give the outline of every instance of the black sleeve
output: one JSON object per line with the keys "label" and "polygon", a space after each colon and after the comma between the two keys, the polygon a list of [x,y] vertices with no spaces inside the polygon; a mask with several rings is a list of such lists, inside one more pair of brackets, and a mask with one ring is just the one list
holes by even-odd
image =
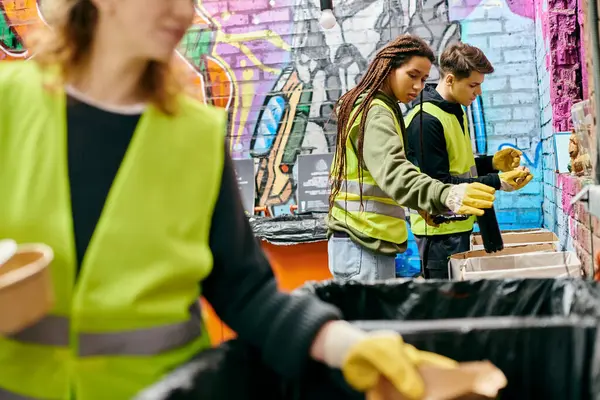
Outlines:
{"label": "black sleeve", "polygon": [[479,175],[483,176],[484,175],[498,173],[499,171],[494,169],[493,164],[493,156],[480,156],[475,158],[476,163],[476,167]]}
{"label": "black sleeve", "polygon": [[[444,183],[458,185],[456,184],[479,182],[500,190],[501,185],[500,180],[497,174],[481,173],[476,159],[476,164],[479,177],[475,178],[464,178],[451,176],[445,136],[442,124],[438,119],[425,112],[423,114],[422,135],[423,153],[421,158],[421,132],[420,113],[417,113],[407,128],[408,144],[409,149],[408,154],[409,160],[419,167],[422,172]],[[482,168],[487,169],[487,160],[482,160]],[[418,164],[423,157],[423,166]],[[491,157],[488,164],[491,168]]]}
{"label": "black sleeve", "polygon": [[210,275],[202,284],[203,293],[221,319],[235,331],[241,339],[259,348],[266,363],[280,374],[290,378],[295,378],[301,375],[308,360],[311,345],[319,330],[326,322],[340,318],[339,310],[310,296],[292,295],[278,291],[276,283],[271,267],[251,229],[243,208],[232,161],[226,153],[221,188],[213,216],[210,234],[210,246],[214,260],[214,267]]}

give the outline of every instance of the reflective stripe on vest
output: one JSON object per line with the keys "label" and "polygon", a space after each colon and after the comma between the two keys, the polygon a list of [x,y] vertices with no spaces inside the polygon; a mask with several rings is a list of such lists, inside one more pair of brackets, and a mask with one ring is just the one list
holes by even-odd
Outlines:
{"label": "reflective stripe on vest", "polygon": [[[82,357],[105,355],[119,355],[126,356],[159,354],[185,345],[198,338],[202,332],[202,322],[199,304],[190,305],[190,318],[186,321],[143,329],[138,329],[129,331],[100,333],[79,333],[78,355]],[[48,316],[32,326],[10,336],[11,339],[26,343],[53,346],[69,346],[69,319],[65,317]]]}
{"label": "reflective stripe on vest", "polygon": [[453,175],[451,176],[455,176],[461,178],[476,178],[478,175],[476,166],[471,166],[469,171],[461,174]]}
{"label": "reflective stripe on vest", "polygon": [[[391,199],[383,190],[376,185],[368,184],[363,182],[362,187],[362,192],[363,196],[370,196],[374,197],[387,198]],[[344,180],[341,185],[341,189],[343,189],[343,192],[360,195],[360,183],[356,181]]]}
{"label": "reflective stripe on vest", "polygon": [[40,400],[35,398],[25,396],[12,392],[0,388],[0,400]]}
{"label": "reflective stripe on vest", "polygon": [[336,200],[334,205],[344,210],[352,212],[360,212],[362,211],[386,216],[401,219],[405,219],[405,212],[403,207],[397,205],[389,204],[373,200],[363,200],[362,208],[359,200]]}
{"label": "reflective stripe on vest", "polygon": [[45,317],[33,325],[21,331],[9,336],[9,338],[20,342],[50,346],[69,346],[69,321],[67,317],[54,316],[50,315]]}

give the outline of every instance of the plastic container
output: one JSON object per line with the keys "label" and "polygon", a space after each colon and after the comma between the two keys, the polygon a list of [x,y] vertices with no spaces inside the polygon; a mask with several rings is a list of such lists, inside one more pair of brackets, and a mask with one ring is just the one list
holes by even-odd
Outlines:
{"label": "plastic container", "polygon": [[[332,278],[328,265],[327,240],[327,229],[325,221],[326,214],[317,212],[292,215],[284,215],[276,217],[251,217],[249,221],[255,235],[260,241],[261,246],[269,260],[280,290],[288,292],[296,289],[308,281],[317,281],[328,280]],[[206,317],[206,322],[212,344],[215,345],[235,337],[236,333],[221,321],[208,303],[202,302]]]}

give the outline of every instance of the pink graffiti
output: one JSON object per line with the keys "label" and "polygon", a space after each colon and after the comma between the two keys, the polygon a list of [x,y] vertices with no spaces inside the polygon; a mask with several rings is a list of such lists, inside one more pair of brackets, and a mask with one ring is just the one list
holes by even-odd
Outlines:
{"label": "pink graffiti", "polygon": [[555,131],[566,131],[570,129],[572,124],[571,115],[571,108],[573,104],[587,97],[587,70],[585,64],[584,44],[582,39],[577,36],[577,25],[581,23],[582,16],[576,12],[581,4],[581,0],[535,0],[536,15],[541,27],[545,52],[544,56],[546,68],[553,80],[553,84],[550,85],[550,97],[553,114],[553,127]]}
{"label": "pink graffiti", "polygon": [[[535,15],[535,9],[534,0],[530,0],[526,1],[522,0],[504,0],[512,13],[530,19],[534,19]],[[453,18],[457,20],[461,20],[467,18],[475,8],[481,5],[485,7],[488,0],[465,0],[464,6],[451,6],[452,10],[451,10]],[[488,7],[496,7],[498,6],[496,1]],[[450,1],[451,5],[452,1]]]}

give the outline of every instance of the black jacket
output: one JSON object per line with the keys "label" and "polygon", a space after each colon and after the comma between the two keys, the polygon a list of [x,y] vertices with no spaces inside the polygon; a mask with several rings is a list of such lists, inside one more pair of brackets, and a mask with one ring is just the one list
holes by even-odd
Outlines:
{"label": "black jacket", "polygon": [[[492,156],[475,157],[476,165],[479,177],[475,178],[461,178],[450,175],[449,161],[443,127],[439,120],[426,112],[423,112],[423,165],[420,165],[421,156],[420,119],[420,113],[418,112],[407,128],[407,139],[408,143],[407,158],[414,164],[420,168],[422,172],[445,183],[454,184],[479,182],[500,190],[501,183],[498,175],[492,164]],[[455,115],[463,129],[463,118],[464,112],[461,104],[445,101],[434,87],[427,85],[423,93],[423,101],[432,103],[448,113]],[[420,106],[420,98],[416,103],[415,108]]]}

